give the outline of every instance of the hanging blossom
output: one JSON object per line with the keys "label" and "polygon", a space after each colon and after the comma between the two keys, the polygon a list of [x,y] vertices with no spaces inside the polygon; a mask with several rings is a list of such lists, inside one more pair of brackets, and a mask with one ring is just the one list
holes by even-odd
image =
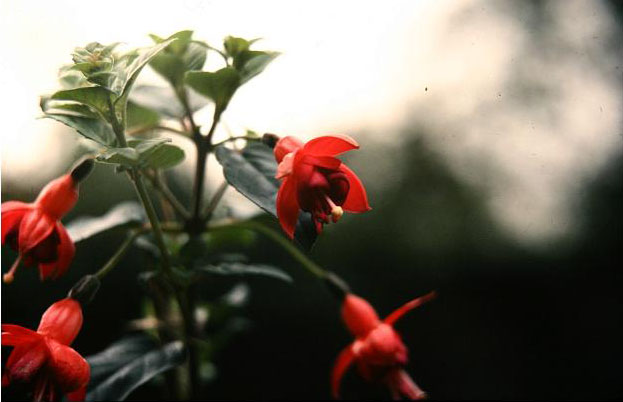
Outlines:
{"label": "hanging blossom", "polygon": [[434,297],[434,292],[411,301],[400,307],[383,320],[380,320],[373,307],[365,299],[349,293],[345,296],[342,307],[342,317],[348,329],[355,337],[355,341],[348,346],[339,354],[332,372],[331,384],[333,396],[338,399],[341,379],[351,364],[355,363],[361,376],[368,381],[384,383],[389,388],[394,399],[398,399],[402,396],[412,399],[424,399],[426,395],[403,369],[408,360],[408,351],[397,332],[393,329],[393,324],[406,313]]}
{"label": "hanging blossom", "polygon": [[277,199],[277,213],[281,226],[291,239],[293,238],[296,224],[300,210],[311,213],[318,233],[322,231],[323,224],[338,222],[344,212],[359,213],[370,210],[365,188],[355,173],[334,156],[359,148],[355,140],[345,135],[320,136],[305,143],[295,137],[289,136],[281,138],[275,145],[274,154],[277,161],[279,163],[276,178],[282,180]]}
{"label": "hanging blossom", "polygon": [[93,164],[92,160],[87,160],[78,166],[70,173],[53,180],[44,187],[37,198],[33,203],[26,203],[18,201],[9,201],[1,204],[1,241],[3,246],[7,242],[14,250],[18,251],[19,256],[10,269],[3,277],[4,283],[11,283],[20,264],[27,266],[38,265],[41,279],[56,278],[65,273],[69,266],[75,254],[75,248],[74,244],[60,220],[63,216],[73,208],[78,198],[78,185],[89,173]]}
{"label": "hanging blossom", "polygon": [[62,392],[72,401],[84,400],[87,386],[90,376],[90,367],[86,360],[77,352],[69,346],[73,341],[81,329],[83,319],[81,306],[75,299],[67,298],[52,304],[42,316],[39,326],[36,332],[17,325],[7,324],[2,324],[2,346],[10,346],[14,348],[8,358],[5,371],[2,377],[2,386],[7,386],[13,383],[26,383],[34,387],[33,397],[34,401],[54,401]]}

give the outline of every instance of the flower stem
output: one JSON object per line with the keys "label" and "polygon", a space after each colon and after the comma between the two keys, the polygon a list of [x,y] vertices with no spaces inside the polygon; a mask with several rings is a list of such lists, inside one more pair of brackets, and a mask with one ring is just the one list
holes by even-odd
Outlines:
{"label": "flower stem", "polygon": [[320,279],[325,279],[330,276],[330,272],[324,269],[310,259],[289,240],[276,231],[258,222],[252,221],[244,221],[246,222],[234,223],[225,227],[237,227],[250,229],[261,233],[265,235],[284,249],[309,272]]}
{"label": "flower stem", "polygon": [[163,232],[158,218],[152,203],[146,189],[140,173],[138,169],[135,168],[130,171],[130,176],[134,184],[137,193],[142,203],[150,222],[156,244],[161,253],[162,267],[166,274],[171,274],[171,268],[168,250],[164,241]]}
{"label": "flower stem", "polygon": [[215,149],[216,147],[232,141],[238,140],[257,141],[261,141],[261,138],[248,136],[235,136],[228,138],[212,145]]}
{"label": "flower stem", "polygon": [[94,275],[100,280],[104,278],[120,261],[129,249],[132,244],[137,237],[143,232],[141,231],[135,231],[128,235],[126,239],[117,250],[113,256],[108,260],[104,266],[97,271]]}
{"label": "flower stem", "polygon": [[149,174],[145,171],[144,174],[151,183],[154,188],[160,192],[175,211],[184,219],[190,218],[190,214],[182,204],[171,191],[161,176],[157,172],[154,174]]}

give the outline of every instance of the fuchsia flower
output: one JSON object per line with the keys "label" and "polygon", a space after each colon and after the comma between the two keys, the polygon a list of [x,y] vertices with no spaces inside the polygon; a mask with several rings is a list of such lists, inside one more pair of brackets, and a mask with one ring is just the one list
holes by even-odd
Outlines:
{"label": "fuchsia flower", "polygon": [[393,324],[406,313],[434,297],[434,291],[424,296],[411,301],[400,307],[383,320],[380,320],[374,309],[366,300],[350,293],[345,296],[342,307],[342,317],[348,329],[355,337],[355,341],[343,350],[338,357],[332,372],[331,384],[333,396],[338,399],[341,379],[352,363],[356,363],[359,372],[363,378],[369,381],[382,382],[388,386],[394,399],[404,396],[410,399],[422,399],[427,396],[413,381],[403,369],[408,360],[408,352],[399,335],[393,328]]}
{"label": "fuchsia flower", "polygon": [[329,222],[329,215],[334,223],[338,221],[344,212],[358,213],[370,210],[365,188],[355,173],[334,156],[360,147],[354,140],[344,135],[317,137],[304,144],[296,137],[289,136],[279,139],[273,151],[278,164],[277,178],[282,180],[277,199],[277,213],[282,229],[293,239],[296,224],[300,210],[311,213],[318,233],[322,232],[322,225]]}
{"label": "fuchsia flower", "polygon": [[53,400],[61,393],[68,394],[69,400],[84,400],[87,385],[90,378],[90,368],[87,362],[82,356],[69,346],[80,331],[83,320],[81,306],[75,299],[67,298],[55,303],[46,310],[42,317],[38,328],[36,332],[17,325],[2,324],[2,345],[14,347],[8,359],[5,372],[2,378],[2,385],[6,386],[14,382],[22,382],[35,385],[33,397],[34,401]]}
{"label": "fuchsia flower", "polygon": [[[1,241],[3,245],[8,242],[11,247],[19,252],[19,256],[7,274],[3,276],[4,283],[12,282],[20,262],[27,266],[38,264],[41,279],[56,278],[63,274],[69,266],[74,256],[75,250],[74,243],[59,220],[77,203],[78,193],[78,180],[72,172],[50,182],[43,188],[35,202],[27,203],[16,201],[9,201],[1,204]],[[78,167],[74,172],[80,171]]]}

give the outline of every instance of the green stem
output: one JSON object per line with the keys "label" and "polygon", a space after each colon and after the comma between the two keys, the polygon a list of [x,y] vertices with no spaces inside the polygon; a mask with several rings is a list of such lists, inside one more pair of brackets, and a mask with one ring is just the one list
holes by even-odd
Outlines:
{"label": "green stem", "polygon": [[325,279],[331,274],[311,260],[299,249],[290,241],[278,232],[258,222],[252,221],[246,221],[225,226],[221,228],[232,227],[236,227],[245,228],[260,232],[268,237],[284,249],[308,271],[319,279]]}
{"label": "green stem", "polygon": [[135,231],[127,236],[126,240],[120,246],[115,253],[107,262],[107,263],[94,274],[100,280],[104,278],[119,262],[127,252],[134,241],[143,231]]}
{"label": "green stem", "polygon": [[153,175],[146,172],[143,173],[151,183],[155,189],[159,191],[164,197],[174,210],[184,219],[190,219],[190,214],[182,204],[171,191],[166,184],[161,176],[157,172]]}
{"label": "green stem", "polygon": [[224,181],[217,190],[210,201],[202,215],[204,221],[208,221],[211,219],[212,215],[226,191],[228,187],[228,181]]}
{"label": "green stem", "polygon": [[130,176],[134,184],[137,193],[143,205],[150,222],[156,244],[161,253],[162,267],[167,274],[171,274],[171,269],[168,251],[165,243],[161,226],[153,205],[150,199],[139,171],[139,170],[135,168],[130,171]]}

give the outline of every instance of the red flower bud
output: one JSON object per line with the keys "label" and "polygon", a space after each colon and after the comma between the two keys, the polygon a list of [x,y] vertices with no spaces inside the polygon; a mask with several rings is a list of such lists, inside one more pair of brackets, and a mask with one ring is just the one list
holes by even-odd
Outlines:
{"label": "red flower bud", "polygon": [[73,258],[75,251],[74,244],[62,224],[60,220],[76,203],[78,196],[77,184],[71,174],[67,174],[48,183],[41,191],[35,202],[31,203],[25,203],[17,201],[9,201],[1,204],[1,220],[2,224],[1,241],[3,245],[8,242],[11,247],[19,252],[19,256],[8,273],[3,276],[4,283],[9,283],[13,281],[15,273],[20,263],[29,266],[38,264],[41,279],[56,278],[63,274],[69,266]]}
{"label": "red flower bud", "polygon": [[90,376],[90,369],[88,364],[82,356],[69,346],[76,336],[82,326],[82,311],[79,303],[72,299],[63,299],[49,307],[42,317],[37,332],[16,325],[2,324],[2,345],[14,347],[7,361],[6,369],[2,383],[4,387],[14,382],[22,382],[32,384],[34,388],[34,400],[54,400],[58,392],[69,395],[72,400],[77,396],[83,399]]}
{"label": "red flower bud", "polygon": [[338,221],[344,212],[358,213],[370,210],[365,189],[356,174],[334,156],[358,148],[358,144],[350,137],[342,135],[318,137],[304,144],[297,138],[289,136],[279,139],[273,151],[278,164],[277,178],[282,180],[277,199],[277,215],[283,229],[292,239],[300,210],[311,213],[318,232],[322,232],[322,224]]}
{"label": "red flower bud", "polygon": [[393,324],[407,312],[427,301],[434,297],[434,292],[403,305],[389,315],[385,320],[381,321],[372,306],[365,300],[352,294],[347,294],[344,299],[342,307],[342,315],[345,323],[350,332],[355,336],[355,341],[342,351],[338,357],[332,372],[332,390],[335,398],[339,398],[339,388],[342,377],[351,364],[355,363],[361,376],[368,381],[379,381],[385,383],[389,388],[394,398],[406,397],[410,399],[422,399],[427,395],[417,386],[403,369],[408,360],[408,351],[397,332],[393,329]]}

